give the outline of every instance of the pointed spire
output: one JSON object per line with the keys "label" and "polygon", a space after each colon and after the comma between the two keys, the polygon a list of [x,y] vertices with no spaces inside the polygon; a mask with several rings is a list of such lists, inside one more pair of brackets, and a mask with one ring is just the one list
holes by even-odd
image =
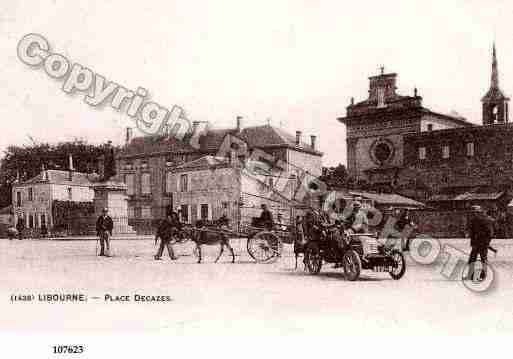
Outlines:
{"label": "pointed spire", "polygon": [[491,84],[491,88],[495,88],[498,89],[499,87],[498,67],[496,52],[495,42],[493,43],[492,58],[492,65]]}

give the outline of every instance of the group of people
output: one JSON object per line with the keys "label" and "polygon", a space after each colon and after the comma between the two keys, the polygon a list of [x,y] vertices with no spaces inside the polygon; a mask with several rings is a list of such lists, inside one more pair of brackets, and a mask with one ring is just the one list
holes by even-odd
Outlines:
{"label": "group of people", "polygon": [[[473,278],[475,263],[479,256],[483,266],[479,279],[483,281],[486,277],[487,255],[494,232],[494,219],[486,214],[481,206],[472,206],[472,215],[468,222],[468,232],[470,239],[471,251],[468,262],[469,268],[467,279]],[[173,239],[181,233],[183,226],[176,211],[171,210],[166,213],[166,218],[160,222],[156,232],[155,241],[160,238],[160,244],[157,252],[154,256],[155,260],[160,260],[166,247],[171,260],[177,259],[172,246]],[[352,207],[352,211],[344,220],[346,229],[351,233],[369,233],[369,221],[367,215],[367,211],[363,210],[360,202],[354,201]],[[99,256],[110,256],[110,237],[112,236],[113,222],[108,213],[108,209],[104,208],[96,224],[96,228],[100,243],[100,251]],[[296,217],[297,233],[306,235],[308,237],[315,235],[314,230],[321,224],[327,224],[331,221],[325,213],[309,210],[303,218]],[[278,218],[277,222],[273,221],[273,216],[267,205],[262,204],[260,217],[256,218],[254,224],[264,228],[270,229],[276,226],[284,226],[282,218]],[[400,233],[405,226],[413,224],[407,211],[403,211],[397,215],[396,227]],[[229,223],[228,217],[224,214],[217,222],[219,225],[227,227]]]}

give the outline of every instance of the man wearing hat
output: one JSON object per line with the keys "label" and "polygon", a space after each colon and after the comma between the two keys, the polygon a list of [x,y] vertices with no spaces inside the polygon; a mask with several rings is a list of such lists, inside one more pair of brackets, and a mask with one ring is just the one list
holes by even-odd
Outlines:
{"label": "man wearing hat", "polygon": [[[97,234],[100,240],[100,244],[101,248],[99,256],[105,256],[110,257],[110,238],[112,235],[113,226],[113,222],[111,218],[108,214],[108,209],[103,207],[102,213],[99,217],[96,223],[96,228]],[[104,251],[106,246],[106,252]]]}
{"label": "man wearing hat", "polygon": [[487,264],[487,254],[489,245],[493,235],[494,219],[487,215],[481,207],[481,206],[476,205],[472,207],[472,214],[468,222],[468,231],[470,239],[471,251],[468,262],[469,266],[469,270],[467,275],[464,279],[469,280],[473,279],[475,262],[476,262],[478,253],[482,263],[483,269],[478,280],[483,280],[486,278]]}

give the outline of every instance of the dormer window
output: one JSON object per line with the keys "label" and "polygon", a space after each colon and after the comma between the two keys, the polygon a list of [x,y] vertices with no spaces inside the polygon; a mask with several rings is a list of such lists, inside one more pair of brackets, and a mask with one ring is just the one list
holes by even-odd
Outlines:
{"label": "dormer window", "polygon": [[420,161],[421,160],[425,160],[426,158],[426,147],[419,147],[419,151],[418,152]]}
{"label": "dormer window", "polygon": [[468,157],[473,157],[475,153],[475,149],[474,142],[467,142],[466,147],[466,152]]}
{"label": "dormer window", "polygon": [[444,159],[448,159],[450,156],[450,149],[449,145],[443,145],[442,148],[442,158]]}

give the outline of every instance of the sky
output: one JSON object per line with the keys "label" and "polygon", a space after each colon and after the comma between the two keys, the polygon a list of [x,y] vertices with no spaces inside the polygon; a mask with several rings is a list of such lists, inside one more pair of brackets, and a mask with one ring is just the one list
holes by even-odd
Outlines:
{"label": "sky", "polygon": [[234,127],[237,115],[243,116],[246,126],[270,123],[293,133],[300,129],[306,141],[312,133],[318,136],[319,149],[324,152],[324,165],[335,165],[346,161],[345,128],[336,118],[344,116],[351,97],[360,102],[367,97],[368,77],[379,73],[379,66],[398,74],[398,93],[409,95],[417,87],[425,107],[444,113],[455,111],[475,123],[481,122],[481,98],[489,87],[492,43],[496,41],[501,87],[506,94],[513,95],[513,4],[509,1],[299,1],[170,1],[90,1],[39,0],[35,1],[3,1],[0,5],[0,89],[2,130],[0,134],[0,152],[10,144],[28,145],[34,142],[52,142],[81,139],[94,143],[102,143],[109,140],[122,145],[126,126],[135,127],[135,122],[123,111],[117,111],[110,107],[96,108],[84,103],[82,93],[70,95],[61,90],[63,81],[50,78],[42,68],[32,68],[18,60],[16,48],[21,38],[28,33],[42,34],[48,41],[52,51],[134,91],[140,86],[148,90],[148,99],[170,109],[176,104],[184,108],[190,121],[209,121],[215,127]]}

